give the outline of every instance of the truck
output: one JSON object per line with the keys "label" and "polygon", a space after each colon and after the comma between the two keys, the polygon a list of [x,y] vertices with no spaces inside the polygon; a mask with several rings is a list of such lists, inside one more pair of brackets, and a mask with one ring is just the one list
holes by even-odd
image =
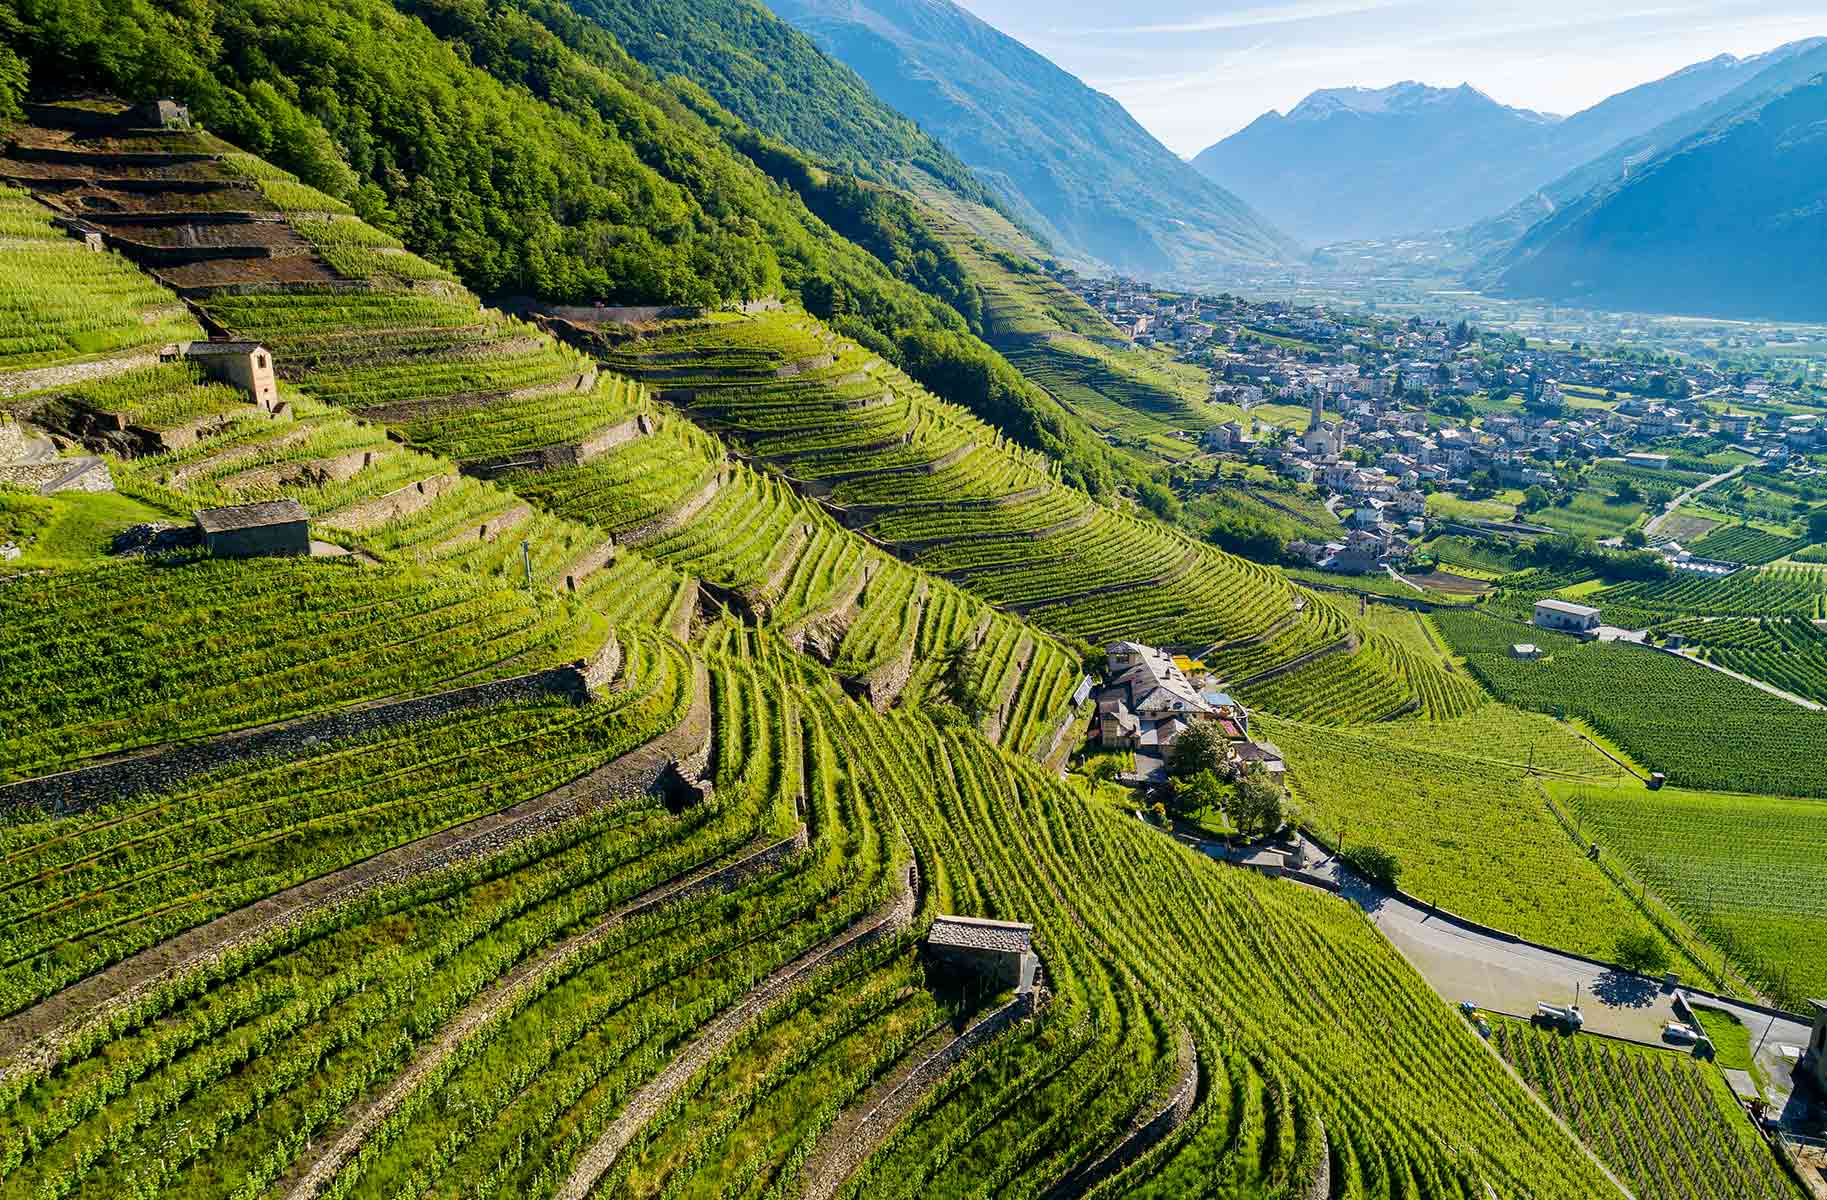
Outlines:
{"label": "truck", "polygon": [[1570,1032],[1576,1032],[1583,1028],[1584,1019],[1578,1004],[1561,1006],[1543,1002],[1538,1004],[1534,1020],[1538,1023],[1555,1026]]}

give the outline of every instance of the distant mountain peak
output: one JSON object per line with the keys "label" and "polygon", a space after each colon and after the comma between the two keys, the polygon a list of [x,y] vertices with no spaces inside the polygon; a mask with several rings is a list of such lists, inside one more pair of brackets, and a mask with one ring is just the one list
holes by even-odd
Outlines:
{"label": "distant mountain peak", "polygon": [[1558,117],[1504,105],[1468,82],[1455,87],[1439,87],[1408,79],[1382,88],[1346,87],[1316,90],[1288,112],[1286,119],[1292,121],[1325,120],[1344,113],[1372,116],[1416,113],[1443,108],[1480,108],[1513,113],[1530,120],[1557,121]]}

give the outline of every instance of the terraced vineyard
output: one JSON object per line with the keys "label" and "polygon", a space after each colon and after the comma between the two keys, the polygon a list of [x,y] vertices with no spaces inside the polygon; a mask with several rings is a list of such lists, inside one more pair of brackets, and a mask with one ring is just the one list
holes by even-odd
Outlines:
{"label": "terraced vineyard", "polygon": [[[1081,657],[984,595],[1031,596],[1066,629],[1125,618],[1079,607],[1069,561],[983,556],[951,582],[892,557],[788,484],[833,480],[732,462],[714,436],[419,271],[382,239],[310,227],[342,206],[197,134],[183,159],[134,160],[145,187],[120,190],[68,145],[36,162],[78,176],[62,194],[241,215],[285,255],[195,259],[170,270],[204,310],[282,354],[283,406],[115,465],[124,487],[173,515],[205,503],[293,496],[306,502],[322,545],[301,561],[106,560],[0,581],[8,628],[31,634],[3,663],[8,711],[30,714],[8,763],[0,885],[12,899],[0,943],[0,1195],[239,1197],[701,1195],[927,1196],[1229,1193],[1458,1200],[1591,1200],[1616,1188],[1357,912],[1331,896],[1223,868],[1070,786],[1034,759],[1052,754]],[[1089,575],[1170,564],[1186,595],[1125,577],[1163,605],[1149,619],[1240,641],[1311,620],[1278,577],[1101,509],[1109,544],[1067,542]],[[1042,986],[1014,997],[936,969],[917,943],[941,912],[1031,922]],[[868,451],[841,429],[798,448],[811,466],[834,444],[896,464],[982,436],[918,392],[902,391],[905,441]],[[975,729],[932,702],[957,688],[988,709]],[[110,690],[83,673],[84,650],[121,671]],[[607,423],[571,439],[578,395]],[[987,442],[999,470],[1044,470]],[[262,271],[278,291],[221,287]]]}
{"label": "terraced vineyard", "polygon": [[1792,619],[1716,618],[1691,618],[1662,624],[1659,630],[1683,638],[1685,647],[1707,660],[1817,702],[1827,702],[1827,633],[1812,622]]}
{"label": "terraced vineyard", "polygon": [[125,351],[155,349],[169,341],[199,337],[203,331],[173,296],[115,254],[93,254],[52,224],[52,215],[17,186],[0,186],[0,235],[10,243],[0,259],[0,292],[8,306],[0,310],[0,371],[54,366]]}
{"label": "terraced vineyard", "polygon": [[1721,527],[1687,547],[1700,556],[1758,565],[1772,562],[1808,545],[1808,538],[1772,532],[1749,525]]}
{"label": "terraced vineyard", "polygon": [[1722,580],[1681,574],[1668,581],[1623,584],[1600,591],[1590,602],[1611,609],[1616,619],[1633,628],[1673,617],[1695,615],[1718,616],[1792,616],[1811,620],[1827,618],[1827,573],[1804,566],[1786,564],[1739,572]]}
{"label": "terraced vineyard", "polygon": [[1823,829],[1827,829],[1827,804],[1817,800],[1715,794],[1670,788],[1652,794],[1639,788],[1557,783],[1551,789],[1585,827],[1718,946],[1768,994],[1798,1006],[1827,988],[1827,969],[1808,948],[1827,922],[1827,892],[1817,868]]}
{"label": "terraced vineyard", "polygon": [[[612,369],[642,378],[663,401],[684,405],[698,421],[734,440],[756,464],[781,472],[843,524],[885,544],[900,557],[1042,627],[1096,644],[1124,638],[1184,646],[1208,659],[1237,660],[1236,684],[1297,660],[1328,642],[1345,642],[1350,617],[1332,617],[1318,630],[1278,573],[1192,542],[1153,521],[1121,514],[1055,482],[1047,468],[966,413],[937,401],[904,375],[797,313],[674,323],[636,333],[571,326]],[[1412,711],[1450,717],[1477,701],[1476,688],[1445,673],[1436,662],[1380,640],[1358,638],[1332,663],[1304,665],[1296,675],[1254,698],[1271,709],[1347,723]]]}
{"label": "terraced vineyard", "polygon": [[1642,1200],[1704,1200],[1727,1196],[1749,1200],[1799,1200],[1801,1194],[1757,1135],[1718,1070],[1685,1054],[1629,1047],[1589,1037],[1569,1038],[1501,1018],[1493,1026],[1493,1042],[1500,1052]]}
{"label": "terraced vineyard", "polygon": [[1456,653],[1466,656],[1470,671],[1501,700],[1523,708],[1583,719],[1622,746],[1632,757],[1680,786],[1770,794],[1827,795],[1827,783],[1816,766],[1827,749],[1827,714],[1806,710],[1704,667],[1634,645],[1615,643],[1582,644],[1567,636],[1533,629],[1526,632],[1549,653],[1547,659],[1532,662],[1513,659],[1509,649],[1523,634],[1523,628],[1483,614],[1442,610],[1433,619]]}

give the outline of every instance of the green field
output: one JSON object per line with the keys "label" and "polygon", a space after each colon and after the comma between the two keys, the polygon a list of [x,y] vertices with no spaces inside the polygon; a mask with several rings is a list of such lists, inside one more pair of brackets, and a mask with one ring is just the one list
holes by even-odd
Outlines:
{"label": "green field", "polygon": [[1716,944],[1725,947],[1737,968],[1751,975],[1766,992],[1793,1006],[1827,988],[1827,967],[1811,949],[1827,929],[1827,884],[1818,867],[1827,839],[1827,803],[1814,800],[1689,791],[1673,788],[1653,793],[1634,786],[1615,788],[1556,782],[1550,788],[1607,847]]}
{"label": "green field", "polygon": [[[1633,758],[1680,786],[1778,794],[1827,795],[1827,780],[1816,766],[1827,749],[1827,714],[1808,711],[1706,668],[1637,646],[1618,643],[1580,644],[1575,639],[1467,611],[1440,611],[1433,619],[1456,653],[1465,657],[1471,672],[1500,699],[1525,709],[1582,718],[1624,747]],[[1543,646],[1549,657],[1533,662],[1512,658],[1509,647],[1525,639]]]}

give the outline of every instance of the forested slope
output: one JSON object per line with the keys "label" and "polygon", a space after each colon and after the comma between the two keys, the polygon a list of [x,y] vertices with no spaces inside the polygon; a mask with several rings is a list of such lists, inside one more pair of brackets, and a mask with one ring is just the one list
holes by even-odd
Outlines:
{"label": "forested slope", "polygon": [[[249,0],[215,0],[174,11],[140,0],[79,0],[52,13],[24,9],[12,42],[38,88],[109,86],[136,100],[169,95],[190,103],[200,121],[342,201],[486,295],[535,295],[548,300],[713,305],[785,291],[883,354],[948,364],[948,398],[970,407],[1026,444],[1055,456],[1092,491],[1109,488],[1115,477],[1110,457],[1089,431],[969,333],[968,317],[893,272],[946,295],[944,263],[905,241],[912,225],[873,211],[882,192],[824,173],[786,146],[757,138],[705,94],[660,86],[597,25],[545,0],[491,6],[457,0],[337,0],[327,5],[255,5]],[[838,233],[730,142],[745,144],[782,179],[818,180],[820,210],[876,243],[867,251]]]}

